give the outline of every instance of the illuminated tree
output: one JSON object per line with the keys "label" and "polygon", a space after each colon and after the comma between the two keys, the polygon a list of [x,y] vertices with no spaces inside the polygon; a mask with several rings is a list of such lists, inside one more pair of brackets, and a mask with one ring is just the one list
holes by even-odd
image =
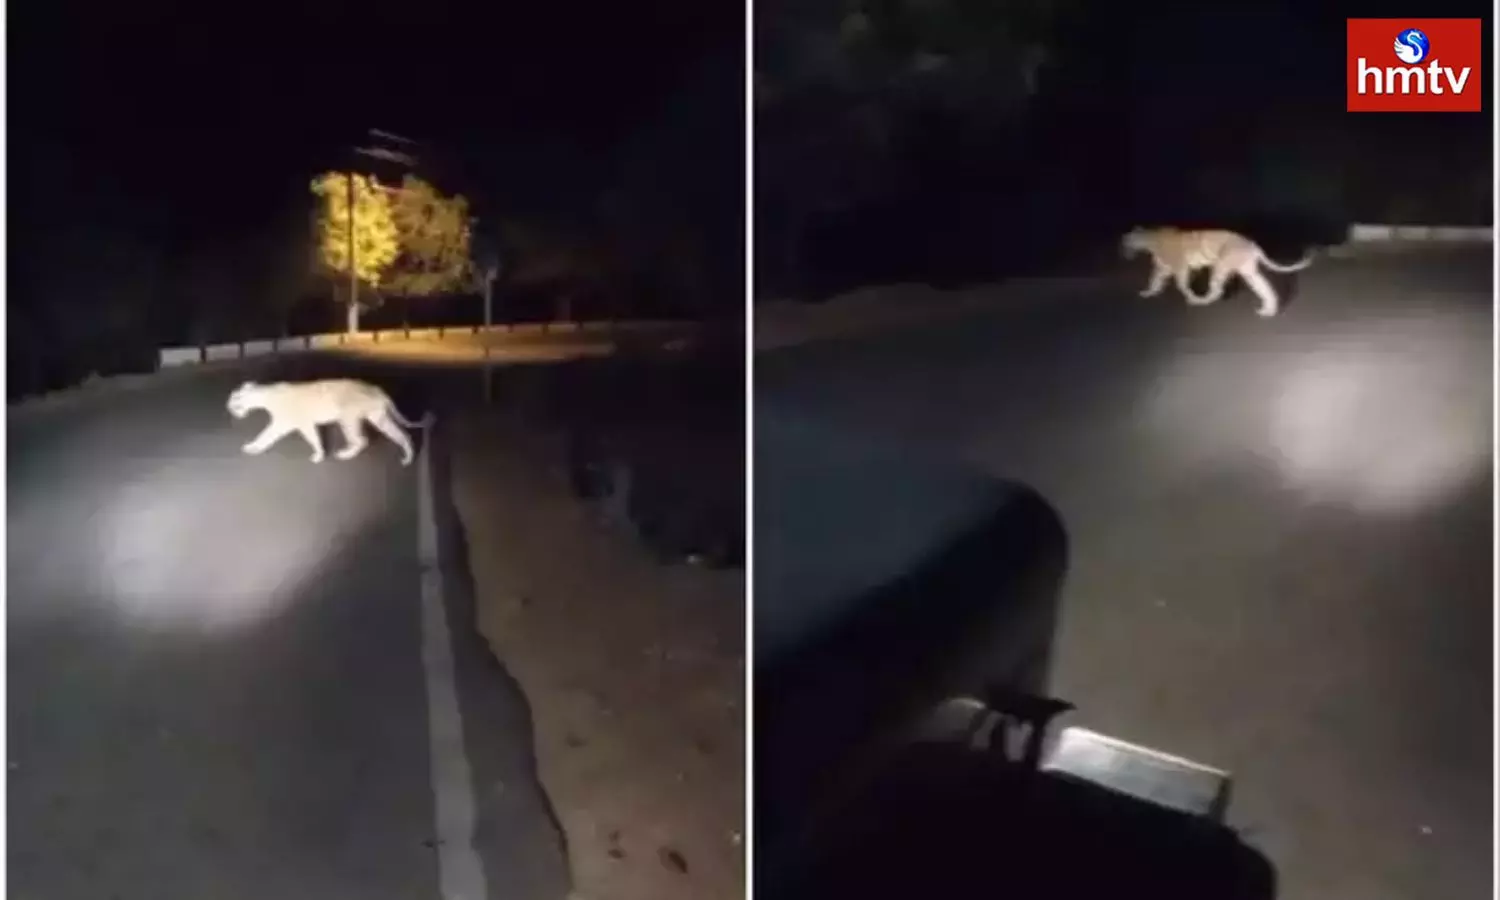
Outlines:
{"label": "illuminated tree", "polygon": [[391,194],[390,212],[399,244],[398,254],[379,282],[380,289],[394,295],[410,297],[425,297],[468,288],[471,282],[471,228],[468,201],[462,195],[444,196],[428,182],[407,174],[400,189]]}
{"label": "illuminated tree", "polygon": [[[396,260],[400,252],[399,234],[389,194],[370,177],[357,174],[354,178],[355,210],[354,229],[355,273],[359,281],[372,286],[379,285],[387,270]],[[330,172],[315,178],[310,188],[321,200],[317,229],[320,263],[329,274],[348,276],[350,268],[349,251],[349,232],[348,173]]]}

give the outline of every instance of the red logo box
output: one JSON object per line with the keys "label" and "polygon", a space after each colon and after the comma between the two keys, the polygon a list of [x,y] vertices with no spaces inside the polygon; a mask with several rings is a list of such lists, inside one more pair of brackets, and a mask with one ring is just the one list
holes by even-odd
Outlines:
{"label": "red logo box", "polygon": [[1348,19],[1346,51],[1346,109],[1350,112],[1481,112],[1484,75],[1481,70],[1483,30],[1481,19]]}

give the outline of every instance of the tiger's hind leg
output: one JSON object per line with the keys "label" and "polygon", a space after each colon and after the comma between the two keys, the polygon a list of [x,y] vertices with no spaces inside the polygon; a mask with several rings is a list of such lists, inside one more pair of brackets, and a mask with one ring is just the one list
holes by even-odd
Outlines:
{"label": "tiger's hind leg", "polygon": [[349,460],[363,451],[368,445],[368,441],[363,432],[363,419],[342,420],[339,425],[345,444],[335,455],[338,460]]}
{"label": "tiger's hind leg", "polygon": [[1199,306],[1210,305],[1219,301],[1223,297],[1229,278],[1233,275],[1233,271],[1218,265],[1212,267],[1207,292],[1203,295],[1196,295],[1191,291],[1186,277],[1179,284],[1190,305]]}
{"label": "tiger's hind leg", "polygon": [[1257,309],[1257,315],[1264,317],[1274,317],[1280,312],[1280,299],[1273,286],[1257,268],[1252,265],[1240,274],[1247,284],[1261,300],[1261,304]]}
{"label": "tiger's hind leg", "polygon": [[1189,268],[1185,268],[1175,273],[1174,280],[1177,287],[1184,297],[1189,305],[1206,305],[1213,302],[1215,298],[1208,296],[1199,296],[1193,291],[1191,282],[1193,270]]}
{"label": "tiger's hind leg", "polygon": [[413,461],[415,453],[410,439],[398,423],[392,420],[388,414],[382,413],[371,417],[368,421],[378,430],[401,448],[403,454],[402,465],[408,465]]}

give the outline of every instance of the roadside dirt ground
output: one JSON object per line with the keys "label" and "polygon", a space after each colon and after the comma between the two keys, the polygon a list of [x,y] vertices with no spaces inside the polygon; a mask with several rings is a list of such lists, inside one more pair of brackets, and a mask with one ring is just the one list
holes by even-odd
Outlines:
{"label": "roadside dirt ground", "polygon": [[539,774],[564,832],[577,900],[737,900],[744,895],[745,870],[741,830],[744,819],[744,573],[657,563],[627,535],[605,528],[593,509],[571,496],[561,466],[560,439],[503,404],[451,420],[454,498],[465,529],[481,633],[527,695],[533,713]]}

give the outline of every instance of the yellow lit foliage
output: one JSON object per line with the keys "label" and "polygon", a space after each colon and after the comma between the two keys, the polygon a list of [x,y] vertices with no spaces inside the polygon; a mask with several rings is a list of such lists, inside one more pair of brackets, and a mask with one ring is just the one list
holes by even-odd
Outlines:
{"label": "yellow lit foliage", "polygon": [[382,287],[393,294],[408,296],[428,296],[467,288],[470,271],[470,250],[471,234],[468,201],[462,195],[444,196],[432,185],[412,175],[406,175],[400,190],[392,196],[392,212],[399,238],[400,252],[397,264],[387,272]]}
{"label": "yellow lit foliage", "polygon": [[[386,271],[400,254],[400,240],[390,197],[372,178],[357,174],[354,178],[355,208],[355,267],[358,280],[370,285],[379,285]],[[319,259],[328,270],[347,277],[349,270],[349,232],[348,173],[329,172],[313,180],[310,188],[321,200],[318,221]]]}

